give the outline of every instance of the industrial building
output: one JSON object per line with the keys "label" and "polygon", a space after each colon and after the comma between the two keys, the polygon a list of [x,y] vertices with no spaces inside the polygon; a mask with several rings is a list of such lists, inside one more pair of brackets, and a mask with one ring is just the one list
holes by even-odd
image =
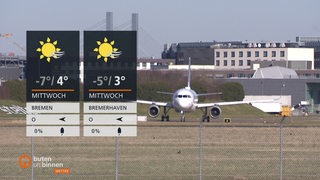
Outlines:
{"label": "industrial building", "polygon": [[298,36],[297,38],[296,36],[296,41],[300,47],[313,48],[314,48],[314,68],[316,69],[320,69],[320,37],[302,37]]}
{"label": "industrial building", "polygon": [[1,83],[6,81],[8,80],[23,79],[24,77],[25,71],[26,61],[24,57],[12,56],[0,56],[0,86],[1,84]]}
{"label": "industrial building", "polygon": [[[223,48],[218,47],[214,48],[214,63],[215,69],[255,69],[262,67],[275,66],[280,66],[295,69],[313,69],[314,65],[314,48],[288,48],[284,45],[277,48],[275,44],[272,48],[269,44],[264,44],[265,47],[250,47],[250,43],[248,47],[244,48],[222,47]],[[260,43],[258,46],[262,46]]]}
{"label": "industrial building", "polygon": [[168,69],[169,65],[173,65],[175,64],[175,60],[173,59],[164,59],[146,58],[140,58],[138,59],[137,60],[137,70],[147,70],[164,69]]}
{"label": "industrial building", "polygon": [[296,42],[277,42],[273,41],[267,42],[239,41],[231,41],[219,42],[215,41],[211,42],[184,42],[176,44],[175,43],[170,45],[165,44],[162,54],[162,58],[173,58],[176,60],[176,64],[188,64],[188,57],[192,58],[192,64],[199,65],[213,65],[217,69],[229,70],[232,69],[256,69],[260,67],[278,66],[296,69],[320,69],[320,44],[319,37],[297,37]]}
{"label": "industrial building", "polygon": [[225,79],[227,81],[238,82],[244,87],[245,95],[245,100],[260,99],[279,99],[280,105],[291,106],[295,106],[301,104],[301,102],[308,102],[307,110],[312,113],[319,112],[320,108],[320,79],[310,78],[299,78],[298,74],[294,70],[276,66],[272,66],[274,67],[261,68],[256,71],[252,78]]}

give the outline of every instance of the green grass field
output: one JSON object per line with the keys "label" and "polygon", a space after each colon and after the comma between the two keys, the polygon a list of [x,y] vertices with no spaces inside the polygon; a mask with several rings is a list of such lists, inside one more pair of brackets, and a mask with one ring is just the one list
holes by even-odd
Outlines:
{"label": "green grass field", "polygon": [[[138,136],[129,138],[119,138],[119,179],[199,179],[200,170],[199,157],[200,148],[199,127],[194,123],[185,123],[178,125],[174,122],[168,122],[166,126],[159,126],[154,122],[140,122],[138,128]],[[279,127],[215,127],[203,123],[202,135],[203,159],[202,169],[203,179],[279,179]],[[57,175],[53,173],[53,168],[34,167],[35,179],[115,179],[115,138],[100,137],[50,138],[33,138],[35,156],[51,157],[53,161],[62,163],[72,171],[70,175]],[[293,128],[288,126],[284,131],[283,175],[284,179],[319,179],[320,175],[318,167],[320,166],[319,156],[320,150],[320,128],[314,127]],[[22,169],[18,164],[19,157],[23,154],[31,154],[31,137],[25,137],[25,127],[0,127],[0,133],[2,138],[0,142],[0,179],[31,179],[31,169]]]}

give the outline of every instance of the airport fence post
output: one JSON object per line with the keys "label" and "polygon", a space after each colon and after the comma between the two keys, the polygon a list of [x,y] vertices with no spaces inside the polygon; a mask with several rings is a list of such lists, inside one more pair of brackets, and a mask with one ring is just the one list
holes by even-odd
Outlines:
{"label": "airport fence post", "polygon": [[[32,163],[34,159],[34,143],[33,136],[31,136],[31,155],[32,159],[31,161]],[[31,165],[31,176],[32,180],[34,180],[34,167],[33,163]]]}
{"label": "airport fence post", "polygon": [[115,179],[118,180],[118,147],[119,141],[118,137],[120,136],[116,136],[115,139],[116,143],[115,141],[116,145],[116,158],[115,156],[116,160],[115,167],[116,165],[115,170]]}
{"label": "airport fence post", "polygon": [[282,130],[283,126],[283,123],[285,119],[285,116],[282,116],[282,118],[280,122],[280,180],[282,180],[283,172],[283,151],[282,149],[283,145],[283,134]]}
{"label": "airport fence post", "polygon": [[199,179],[202,180],[202,120],[200,120],[199,131],[199,147],[200,145],[199,150],[199,172],[200,170],[199,175],[200,176]]}

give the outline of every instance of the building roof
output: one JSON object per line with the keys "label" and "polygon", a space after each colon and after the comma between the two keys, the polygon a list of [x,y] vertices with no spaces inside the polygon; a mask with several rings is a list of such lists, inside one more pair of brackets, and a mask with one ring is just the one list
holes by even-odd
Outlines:
{"label": "building roof", "polygon": [[137,59],[138,64],[139,63],[141,62],[144,63],[148,63],[146,62],[151,63],[167,63],[167,64],[171,63],[175,63],[175,59],[161,59],[145,58],[141,58]]}
{"label": "building roof", "polygon": [[241,42],[243,41],[230,41],[220,42],[216,41],[210,42],[203,42],[199,41],[201,42],[182,42],[177,45],[181,48],[211,48],[211,46],[215,45],[219,45],[228,47],[235,46],[241,46],[245,45]]}
{"label": "building roof", "polygon": [[276,66],[270,66],[272,67],[261,68],[257,69],[252,78],[255,79],[298,79],[298,76],[296,72],[292,69]]}

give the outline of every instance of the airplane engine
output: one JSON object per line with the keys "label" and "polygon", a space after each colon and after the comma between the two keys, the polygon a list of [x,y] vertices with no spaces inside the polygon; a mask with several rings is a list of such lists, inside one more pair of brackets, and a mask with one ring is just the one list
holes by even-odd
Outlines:
{"label": "airplane engine", "polygon": [[155,105],[151,105],[149,108],[149,116],[153,118],[157,117],[159,115],[160,109],[159,107]]}
{"label": "airplane engine", "polygon": [[211,108],[210,113],[211,117],[213,118],[217,118],[221,115],[222,111],[219,106],[215,106]]}

